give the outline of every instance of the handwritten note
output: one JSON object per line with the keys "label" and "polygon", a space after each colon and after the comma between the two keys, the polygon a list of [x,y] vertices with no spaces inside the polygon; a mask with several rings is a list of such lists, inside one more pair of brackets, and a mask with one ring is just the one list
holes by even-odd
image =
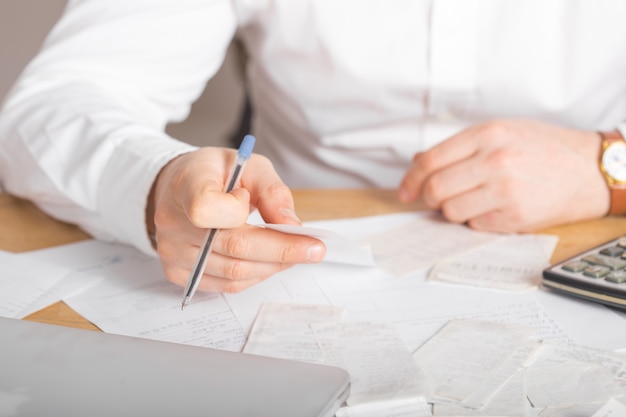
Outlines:
{"label": "handwritten note", "polygon": [[244,352],[267,356],[313,363],[323,363],[322,353],[318,345],[310,325],[311,323],[339,322],[344,312],[344,308],[320,305],[273,303],[264,303],[260,309],[243,350]]}
{"label": "handwritten note", "polygon": [[530,341],[529,337],[532,333],[532,329],[525,326],[473,320],[452,320],[448,324],[413,354],[416,363],[423,369],[432,385],[435,403],[439,400],[461,402],[472,408],[478,408],[505,383],[530,356],[535,344]]}
{"label": "handwritten note", "polygon": [[347,401],[350,406],[364,403],[412,398],[419,396],[426,396],[423,374],[412,360],[409,352],[393,327],[383,323],[354,322],[329,324],[325,323],[315,323],[311,325],[323,355],[325,363],[346,369],[350,373],[352,386],[350,396]]}
{"label": "handwritten note", "polygon": [[158,260],[143,254],[132,248],[119,246],[114,262],[94,269],[88,268],[75,273],[89,276],[96,274],[102,279],[88,289],[65,300],[68,305],[106,332],[236,351],[240,351],[245,339],[246,334],[221,294],[198,293],[193,302],[181,313],[180,304],[182,289],[166,280]]}
{"label": "handwritten note", "polygon": [[399,226],[368,237],[363,241],[370,243],[376,264],[398,276],[405,276],[431,266],[437,263],[479,247],[487,243],[492,242],[502,236],[498,234],[476,231],[464,226],[447,222],[437,214],[431,213],[430,215],[419,218],[410,223]]}
{"label": "handwritten note", "polygon": [[547,267],[558,240],[557,236],[530,235],[512,235],[504,236],[488,244],[466,253],[451,258],[436,264],[429,272],[429,279],[478,286],[508,290],[526,290],[535,288],[540,284],[542,270]]}

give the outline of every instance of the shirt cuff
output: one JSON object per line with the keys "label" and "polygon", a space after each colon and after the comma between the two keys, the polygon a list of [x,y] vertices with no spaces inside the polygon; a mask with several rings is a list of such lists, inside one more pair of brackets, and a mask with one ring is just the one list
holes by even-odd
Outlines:
{"label": "shirt cuff", "polygon": [[146,228],[146,209],[147,199],[153,183],[163,166],[177,156],[196,150],[194,146],[181,142],[166,136],[145,136],[125,139],[116,149],[106,168],[100,189],[99,202],[106,229],[116,239],[133,245],[147,254],[156,255]]}

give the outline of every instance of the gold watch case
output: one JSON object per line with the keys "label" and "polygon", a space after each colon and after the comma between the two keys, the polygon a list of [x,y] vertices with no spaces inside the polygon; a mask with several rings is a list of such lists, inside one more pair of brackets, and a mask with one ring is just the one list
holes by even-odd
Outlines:
{"label": "gold watch case", "polygon": [[607,177],[608,185],[612,186],[615,184],[626,184],[626,142],[622,138],[617,140],[609,141],[605,141],[601,157],[600,166],[605,176]]}

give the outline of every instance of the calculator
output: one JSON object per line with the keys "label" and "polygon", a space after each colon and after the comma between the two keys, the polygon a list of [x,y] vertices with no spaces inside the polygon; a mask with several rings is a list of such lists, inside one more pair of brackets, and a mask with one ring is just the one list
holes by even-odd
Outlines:
{"label": "calculator", "polygon": [[626,310],[626,235],[607,242],[554,265],[544,270],[542,282],[544,286],[566,294],[597,302],[624,310]]}

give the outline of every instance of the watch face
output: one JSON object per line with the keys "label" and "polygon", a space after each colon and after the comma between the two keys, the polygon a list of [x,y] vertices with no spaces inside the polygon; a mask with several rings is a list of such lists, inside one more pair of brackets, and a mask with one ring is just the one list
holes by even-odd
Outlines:
{"label": "watch face", "polygon": [[620,182],[626,182],[626,142],[617,142],[610,145],[604,152],[602,156],[602,164],[607,175]]}

